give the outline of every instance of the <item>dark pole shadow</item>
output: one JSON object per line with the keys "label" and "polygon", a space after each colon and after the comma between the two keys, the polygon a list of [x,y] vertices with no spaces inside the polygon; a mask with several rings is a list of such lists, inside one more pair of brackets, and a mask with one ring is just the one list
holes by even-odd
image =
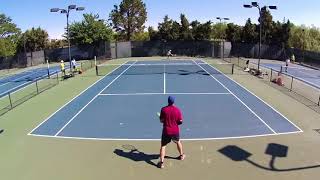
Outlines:
{"label": "dark pole shadow", "polygon": [[259,164],[249,159],[249,158],[252,154],[239,147],[234,145],[230,145],[223,148],[219,150],[218,151],[227,157],[234,161],[246,161],[251,164],[257,167],[265,170],[278,172],[293,171],[309,169],[315,168],[319,168],[320,166],[320,165],[316,165],[300,167],[290,168],[279,169],[275,167],[275,161],[277,157],[282,158],[287,157],[288,147],[289,146],[281,145],[282,144],[269,143],[265,153],[271,156],[271,159],[269,163],[269,167],[266,167]]}
{"label": "dark pole shadow", "polygon": [[[159,154],[147,154],[137,149],[132,145],[123,145],[122,148],[128,151],[125,151],[121,149],[115,149],[114,152],[117,155],[131,160],[136,162],[143,161],[153,166],[158,167],[156,162],[155,164],[152,160],[159,159]],[[165,158],[170,159],[179,159],[179,157],[175,157],[165,156]]]}

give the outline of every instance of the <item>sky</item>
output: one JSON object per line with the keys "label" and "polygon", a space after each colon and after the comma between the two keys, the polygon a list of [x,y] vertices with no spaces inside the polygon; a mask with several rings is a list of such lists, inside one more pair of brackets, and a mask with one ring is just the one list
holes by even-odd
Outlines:
{"label": "sky", "polygon": [[[83,13],[90,13],[99,14],[101,19],[108,19],[109,14],[115,4],[120,4],[121,0],[0,0],[0,12],[10,17],[17,26],[23,31],[35,27],[41,27],[47,31],[50,39],[61,39],[64,32],[64,27],[66,27],[66,18],[65,14],[55,13],[51,13],[49,8],[65,8],[71,4],[85,7],[85,11],[72,11],[70,14],[69,22],[81,21]],[[243,8],[243,4],[250,4],[251,0],[142,0],[146,3],[147,11],[147,19],[146,26],[158,27],[158,23],[162,21],[164,16],[167,15],[172,19],[179,21],[179,17],[181,13],[185,14],[190,22],[196,20],[203,22],[210,20],[213,22],[218,22],[217,17],[227,17],[231,19],[227,22],[235,23],[240,25],[244,25],[246,20],[250,18],[257,24],[258,13],[258,9],[254,8],[250,9]],[[278,9],[271,12],[275,21],[289,20],[297,25],[315,26],[320,28],[320,20],[319,22],[320,13],[319,9],[320,5],[320,0],[258,0],[259,6],[270,5],[276,5]]]}

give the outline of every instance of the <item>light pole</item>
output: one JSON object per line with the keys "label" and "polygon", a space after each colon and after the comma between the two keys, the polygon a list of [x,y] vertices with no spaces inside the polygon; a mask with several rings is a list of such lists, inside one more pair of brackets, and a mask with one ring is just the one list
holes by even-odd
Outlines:
{"label": "light pole", "polygon": [[[216,20],[217,18],[220,22],[220,28],[221,26],[220,31],[221,33],[222,31],[222,24],[221,24],[223,19],[224,21],[231,20],[229,18],[223,17],[225,18],[220,17],[216,17]],[[222,53],[221,57],[224,61],[224,37],[221,36],[223,35],[220,36],[222,43],[222,51],[221,55]]]}
{"label": "light pole", "polygon": [[259,58],[258,63],[258,71],[260,68],[261,52],[261,44],[262,28],[262,23],[261,10],[263,8],[267,9],[267,8],[276,10],[277,8],[277,6],[264,6],[261,8],[260,7],[258,3],[259,2],[251,2],[251,5],[246,5],[248,4],[243,5],[244,8],[249,8],[256,7],[259,11],[259,49],[258,54]]}
{"label": "light pole", "polygon": [[305,29],[302,29],[303,35],[303,58],[302,62],[306,61],[305,60]]}
{"label": "light pole", "polygon": [[67,20],[67,32],[68,48],[68,53],[69,59],[70,69],[72,68],[71,61],[71,55],[70,42],[69,25],[69,14],[71,10],[82,11],[86,8],[82,7],[78,7],[75,5],[70,5],[66,8],[68,9],[52,8],[51,7],[50,12],[56,12],[60,11],[61,14],[66,14]]}

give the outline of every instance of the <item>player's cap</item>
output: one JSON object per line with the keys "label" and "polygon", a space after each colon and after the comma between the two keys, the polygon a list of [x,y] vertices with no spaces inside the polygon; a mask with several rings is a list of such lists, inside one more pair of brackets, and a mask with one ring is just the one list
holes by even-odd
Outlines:
{"label": "player's cap", "polygon": [[61,64],[62,63],[65,61],[61,60]]}
{"label": "player's cap", "polygon": [[170,105],[174,104],[175,98],[173,96],[169,96],[168,99],[168,104]]}

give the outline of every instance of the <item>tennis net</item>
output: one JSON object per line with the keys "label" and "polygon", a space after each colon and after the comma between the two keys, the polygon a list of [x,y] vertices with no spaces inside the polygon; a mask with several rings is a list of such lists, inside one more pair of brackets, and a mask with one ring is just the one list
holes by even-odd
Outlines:
{"label": "tennis net", "polygon": [[159,74],[164,74],[162,73],[170,74],[187,75],[198,74],[202,75],[223,74],[233,74],[233,70],[234,66],[230,63],[220,63],[222,64],[214,63],[196,63],[198,64],[192,63],[166,63],[168,64],[160,63],[145,64],[139,63],[141,64],[105,64],[96,66],[96,74],[99,76],[103,76],[107,74],[113,70],[112,75],[119,73],[118,72],[122,73],[122,71],[113,71],[114,69],[121,68],[128,69],[122,75],[138,75]]}

